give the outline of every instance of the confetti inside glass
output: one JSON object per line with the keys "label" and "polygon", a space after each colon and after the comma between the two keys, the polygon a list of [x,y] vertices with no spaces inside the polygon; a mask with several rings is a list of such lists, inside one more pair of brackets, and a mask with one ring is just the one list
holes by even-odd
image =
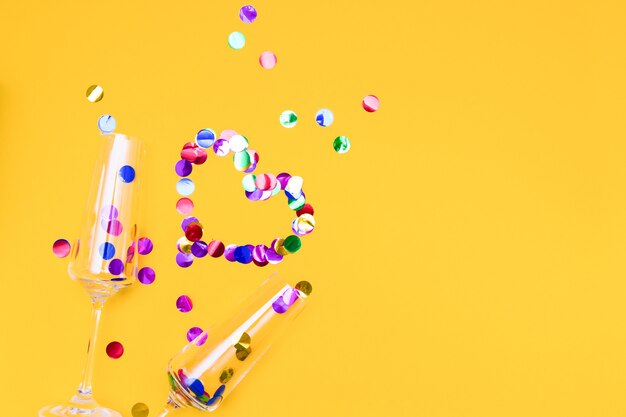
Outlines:
{"label": "confetti inside glass", "polygon": [[362,101],[362,105],[364,110],[368,112],[375,112],[379,109],[380,103],[378,97],[374,95],[366,95]]}
{"label": "confetti inside glass", "polygon": [[148,267],[144,267],[139,270],[138,275],[138,279],[141,283],[145,285],[149,285],[153,283],[156,275],[154,270],[152,268]]}
{"label": "confetti inside glass", "polygon": [[69,242],[65,239],[57,239],[53,244],[53,251],[54,255],[60,258],[65,258],[69,254],[71,250],[71,246]]}
{"label": "confetti inside glass", "polygon": [[113,259],[109,264],[109,268],[108,266],[109,272],[113,275],[120,275],[124,270],[124,263],[122,260],[118,259]]}
{"label": "confetti inside glass", "polygon": [[349,151],[351,146],[349,138],[345,136],[339,136],[334,140],[333,145],[333,147],[337,153],[342,154],[343,154]]}
{"label": "confetti inside glass", "polygon": [[187,295],[183,295],[179,297],[178,298],[176,302],[176,306],[179,311],[184,313],[188,312],[192,310],[193,306],[192,300]]}
{"label": "confetti inside glass", "polygon": [[132,417],[148,417],[149,413],[149,409],[147,405],[143,403],[136,403],[131,409],[131,411]]}
{"label": "confetti inside glass", "polygon": [[176,209],[179,214],[186,215],[191,214],[194,208],[194,204],[192,200],[188,198],[184,197],[178,200],[176,204]]}
{"label": "confetti inside glass", "polygon": [[228,46],[234,50],[238,50],[242,49],[245,45],[246,41],[245,35],[243,33],[235,31],[231,33],[228,37]]}
{"label": "confetti inside glass", "polygon": [[99,253],[101,257],[105,260],[109,260],[113,258],[115,254],[115,248],[113,244],[109,242],[103,242],[99,247]]}
{"label": "confetti inside glass", "polygon": [[332,124],[334,120],[334,116],[332,112],[328,109],[320,109],[316,114],[316,120],[317,124],[323,127],[327,127],[331,125]]}
{"label": "confetti inside glass", "polygon": [[182,196],[186,197],[190,195],[194,192],[195,188],[195,184],[194,183],[191,179],[187,178],[183,178],[178,181],[176,187],[177,192]]}
{"label": "confetti inside glass", "polygon": [[281,125],[286,128],[292,128],[296,126],[298,118],[296,113],[291,110],[286,110],[281,113],[279,119]]}
{"label": "confetti inside glass", "polygon": [[135,178],[135,171],[133,167],[129,165],[124,165],[126,166],[121,167],[119,171],[119,176],[122,182],[127,183],[131,183]]}
{"label": "confetti inside glass", "polygon": [[116,120],[113,116],[106,114],[105,114],[98,119],[98,127],[102,133],[111,133],[115,130],[116,126]]}
{"label": "confetti inside glass", "polygon": [[192,163],[187,160],[183,159],[180,159],[175,165],[175,171],[178,176],[182,177],[186,177],[192,173],[193,168]]}
{"label": "confetti inside glass", "polygon": [[101,208],[100,214],[101,218],[106,220],[117,219],[119,215],[119,213],[116,207],[112,205],[107,205]]}
{"label": "confetti inside glass", "polygon": [[117,359],[121,357],[122,356],[124,352],[124,348],[122,344],[118,341],[114,341],[109,343],[106,347],[106,352],[109,357],[113,359]]}
{"label": "confetti inside glass", "polygon": [[138,250],[139,254],[143,255],[147,255],[151,253],[153,249],[153,245],[152,241],[148,238],[147,237],[143,237],[138,240]]}
{"label": "confetti inside glass", "polygon": [[252,23],[256,20],[257,16],[257,11],[254,6],[250,5],[246,5],[242,7],[241,8],[239,12],[239,16],[242,22],[248,24]]}
{"label": "confetti inside glass", "polygon": [[103,98],[104,94],[103,88],[101,86],[97,85],[91,85],[86,91],[86,96],[87,100],[93,103],[98,102]]}
{"label": "confetti inside glass", "polygon": [[101,223],[101,227],[109,234],[113,236],[120,236],[123,231],[123,226],[121,222],[115,219],[111,220],[102,219]]}
{"label": "confetti inside glass", "polygon": [[275,54],[273,52],[267,51],[261,54],[259,58],[259,62],[262,68],[267,69],[272,69],[276,66],[277,62],[277,58]]}

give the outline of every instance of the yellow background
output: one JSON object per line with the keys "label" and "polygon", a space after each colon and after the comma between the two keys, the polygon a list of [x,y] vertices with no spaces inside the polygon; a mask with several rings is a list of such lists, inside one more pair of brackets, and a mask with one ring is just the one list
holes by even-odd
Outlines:
{"label": "yellow background", "polygon": [[[184,345],[186,329],[195,325],[206,327],[226,314],[275,269],[293,283],[305,278],[314,284],[313,303],[216,413],[225,416],[569,416],[626,416],[625,252],[626,248],[625,38],[623,2],[553,1],[497,2],[254,1],[260,16],[251,26],[240,22],[237,11],[244,1],[25,1],[3,2],[0,13],[1,344],[0,415],[33,416],[41,406],[68,399],[79,381],[88,332],[89,302],[83,290],[66,276],[67,261],[51,255],[53,240],[78,234],[99,137],[96,118],[107,112],[117,117],[119,131],[139,136],[147,146],[142,233],[153,239],[157,248],[141,262],[153,266],[158,274],[153,286],[136,285],[113,298],[105,307],[94,382],[97,400],[128,415],[134,402],[147,402],[154,416],[167,396],[166,361]],[[303,239],[303,251],[279,265],[261,269],[207,258],[182,271],[173,261],[180,232],[173,167],[181,146],[203,127],[238,130],[262,156],[257,172],[290,172],[304,177],[307,196],[316,209],[317,231]],[[282,198],[252,205],[243,196],[239,174],[228,159],[212,157],[191,175],[199,187],[193,196],[208,236],[231,242],[265,242],[287,232],[293,215]],[[335,124],[325,129],[314,124],[315,111],[324,106],[335,112]],[[245,33],[248,42],[242,51],[229,50],[225,38],[236,29]],[[121,340],[127,351],[117,362],[105,356],[104,347],[110,340]],[[278,54],[278,66],[269,72],[259,67],[258,55],[266,49]],[[343,156],[332,151],[332,139],[339,134],[352,138],[352,150]],[[85,100],[85,89],[96,82],[105,88],[105,98],[95,105]],[[287,108],[301,116],[295,129],[281,128],[277,116]],[[369,115],[359,103],[369,92],[381,98],[381,111]],[[173,305],[180,294],[190,294],[196,307],[184,316]]]}

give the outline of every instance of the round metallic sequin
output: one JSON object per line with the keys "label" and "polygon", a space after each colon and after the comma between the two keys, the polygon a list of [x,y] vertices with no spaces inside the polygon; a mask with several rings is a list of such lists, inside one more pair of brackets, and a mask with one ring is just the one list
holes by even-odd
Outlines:
{"label": "round metallic sequin", "polygon": [[117,359],[121,357],[124,353],[124,349],[123,345],[119,342],[115,341],[109,343],[106,347],[106,352],[109,357],[113,359]]}
{"label": "round metallic sequin", "polygon": [[133,167],[129,165],[124,165],[126,166],[121,167],[119,171],[119,176],[122,182],[127,183],[131,183],[135,178],[135,171]]}
{"label": "round metallic sequin", "polygon": [[256,246],[255,246],[252,252],[253,260],[259,262],[259,263],[263,263],[267,261],[267,257],[266,252],[267,254],[268,247],[264,245],[258,245]]}
{"label": "round metallic sequin", "polygon": [[114,236],[120,236],[123,230],[123,227],[121,222],[115,219],[111,220],[102,219],[101,222],[101,227],[109,234],[110,234]]}
{"label": "round metallic sequin", "polygon": [[208,248],[208,253],[211,257],[216,258],[220,257],[221,255],[225,253],[225,247],[224,245],[221,241],[217,240],[213,240],[209,243]]}
{"label": "round metallic sequin", "polygon": [[103,134],[111,133],[115,130],[116,126],[116,120],[113,116],[106,114],[101,116],[98,120],[98,127]]}
{"label": "round metallic sequin", "polygon": [[230,34],[227,41],[230,48],[234,50],[238,50],[242,49],[245,45],[246,41],[245,35],[241,32],[235,31]]}
{"label": "round metallic sequin", "polygon": [[197,258],[201,258],[207,255],[208,251],[208,245],[203,241],[198,241],[194,242],[191,247],[191,253]]}
{"label": "round metallic sequin", "polygon": [[207,148],[211,147],[214,143],[216,138],[216,133],[212,129],[206,128],[199,131],[196,136],[196,143],[202,148]]}
{"label": "round metallic sequin", "polygon": [[131,411],[132,417],[148,417],[149,413],[149,409],[147,405],[143,403],[136,403],[131,409]]}
{"label": "round metallic sequin", "polygon": [[247,138],[242,135],[237,134],[232,136],[229,140],[230,148],[233,152],[238,153],[243,151],[247,149],[249,144]]}
{"label": "round metallic sequin", "polygon": [[192,310],[193,306],[192,300],[186,295],[182,295],[177,299],[176,304],[176,306],[179,311],[184,313],[188,312]]}
{"label": "round metallic sequin", "polygon": [[149,285],[153,283],[155,279],[155,272],[152,268],[148,267],[144,267],[139,270],[138,275],[138,279],[142,284]]}
{"label": "round metallic sequin", "polygon": [[257,17],[257,10],[251,5],[245,5],[240,8],[239,15],[240,18],[243,23],[249,24],[255,21]]}
{"label": "round metallic sequin", "polygon": [[333,122],[334,120],[334,116],[332,112],[328,109],[320,109],[316,114],[316,121],[319,126],[326,127],[330,126]]}
{"label": "round metallic sequin", "polygon": [[283,260],[283,256],[277,253],[274,249],[270,247],[266,252],[266,256],[267,260],[270,264],[277,264],[281,262]]}
{"label": "round metallic sequin", "polygon": [[110,219],[117,219],[118,217],[118,211],[116,207],[112,205],[107,205],[103,207],[102,207],[100,211],[100,214],[101,218],[109,220]]}
{"label": "round metallic sequin", "polygon": [[193,222],[189,224],[185,230],[185,235],[188,240],[192,242],[196,242],[200,240],[202,238],[203,234],[203,229],[201,224],[197,222]]}
{"label": "round metallic sequin", "polygon": [[284,248],[290,253],[295,253],[300,250],[300,249],[302,245],[301,239],[299,237],[294,235],[291,235],[284,239]]}
{"label": "round metallic sequin", "polygon": [[177,192],[182,196],[187,196],[191,195],[194,191],[195,189],[195,185],[193,181],[191,179],[187,178],[182,178],[177,182],[176,187]]}
{"label": "round metallic sequin", "polygon": [[232,377],[234,374],[234,369],[232,368],[227,368],[222,371],[219,378],[220,383],[224,384],[228,382]]}
{"label": "round metallic sequin", "polygon": [[190,223],[195,222],[199,223],[199,219],[198,218],[193,216],[188,216],[190,217],[186,217],[181,223],[181,227],[183,231],[184,232],[187,228]]}
{"label": "round metallic sequin", "polygon": [[296,126],[298,118],[296,113],[291,110],[286,110],[281,113],[279,119],[281,125],[286,128],[292,128]]}
{"label": "round metallic sequin", "polygon": [[305,198],[304,194],[301,194],[299,198],[293,199],[289,198],[288,201],[288,206],[293,210],[299,210],[304,207],[305,203]]}
{"label": "round metallic sequin", "polygon": [[101,86],[97,85],[91,85],[86,91],[86,96],[87,100],[93,103],[98,102],[103,98],[104,94],[103,88]]}
{"label": "round metallic sequin", "polygon": [[234,244],[230,244],[230,245],[225,246],[224,255],[225,259],[226,259],[230,262],[236,262],[236,260],[234,256],[235,250],[236,250],[238,246]]}
{"label": "round metallic sequin", "polygon": [[238,360],[243,361],[248,357],[251,352],[251,339],[249,335],[245,332],[244,332],[237,343],[234,346],[236,352],[236,356]]}
{"label": "round metallic sequin", "polygon": [[233,158],[234,165],[236,170],[240,171],[244,171],[248,169],[250,167],[251,163],[250,156],[247,152],[244,151],[240,152],[236,152]]}
{"label": "round metallic sequin", "polygon": [[284,172],[279,174],[276,177],[281,186],[281,189],[285,189],[291,176],[290,174]]}
{"label": "round metallic sequin", "polygon": [[175,165],[175,171],[178,176],[182,177],[186,177],[192,173],[193,167],[192,163],[187,160],[183,159],[180,159]]}
{"label": "round metallic sequin", "polygon": [[109,264],[108,269],[111,274],[116,276],[121,274],[124,270],[124,264],[122,260],[118,259],[113,259]]}
{"label": "round metallic sequin", "polygon": [[255,179],[256,181],[256,176],[252,174],[247,174],[249,175],[244,176],[242,180],[242,185],[245,191],[252,192],[256,190],[256,186]]}
{"label": "round metallic sequin", "polygon": [[188,331],[186,335],[188,341],[190,342],[194,342],[198,346],[202,346],[206,341],[209,335],[205,332],[199,327],[193,327],[188,330]]}
{"label": "round metallic sequin", "polygon": [[252,251],[247,245],[245,246],[239,246],[235,249],[234,256],[235,260],[240,263],[245,264],[252,262]]}
{"label": "round metallic sequin", "polygon": [[307,214],[314,215],[314,211],[313,207],[309,204],[307,203],[300,209],[296,211],[297,216],[301,216],[301,215],[306,213]]}
{"label": "round metallic sequin", "polygon": [[380,105],[380,103],[378,97],[374,95],[367,95],[362,101],[362,105],[364,110],[368,112],[374,112],[378,110]]}
{"label": "round metallic sequin", "polygon": [[307,234],[313,231],[315,227],[315,220],[312,214],[304,213],[297,217],[296,222],[296,227],[299,233],[303,234]]}
{"label": "round metallic sequin", "polygon": [[311,294],[312,290],[312,285],[307,281],[300,281],[295,285],[295,289],[299,291],[301,296],[306,297],[307,297]]}
{"label": "round metallic sequin", "polygon": [[286,194],[288,198],[293,199],[299,199],[302,195],[303,178],[296,176],[291,176],[288,180],[286,185],[284,188]]}
{"label": "round metallic sequin", "polygon": [[259,201],[263,195],[263,191],[256,189],[254,191],[250,192],[246,191],[245,194],[247,198],[251,201]]}
{"label": "round metallic sequin", "polygon": [[273,243],[273,248],[276,252],[278,254],[284,257],[288,255],[289,253],[284,247],[284,239],[280,238]]}
{"label": "round metallic sequin", "polygon": [[267,69],[273,69],[276,65],[277,61],[277,57],[274,53],[269,51],[266,51],[261,54],[259,58],[259,62],[262,68]]}
{"label": "round metallic sequin", "polygon": [[341,154],[345,153],[349,151],[351,146],[349,138],[345,136],[338,136],[333,142],[333,147],[337,153]]}
{"label": "round metallic sequin", "polygon": [[186,268],[192,265],[194,257],[190,254],[179,252],[176,256],[176,263],[181,267]]}
{"label": "round metallic sequin", "polygon": [[194,204],[192,200],[188,198],[184,197],[178,200],[176,204],[176,208],[177,212],[183,215],[187,215],[191,213],[192,212],[194,208]]}
{"label": "round metallic sequin", "polygon": [[276,177],[272,174],[262,174],[257,176],[255,180],[255,184],[258,189],[265,191],[274,189],[277,183]]}
{"label": "round metallic sequin", "polygon": [[187,254],[191,254],[192,250],[193,242],[189,241],[184,235],[183,237],[179,238],[177,242],[177,249],[181,252]]}
{"label": "round metallic sequin", "polygon": [[115,254],[115,248],[113,244],[109,242],[103,242],[99,247],[99,253],[101,257],[105,260],[109,260],[113,258]]}
{"label": "round metallic sequin", "polygon": [[218,156],[227,156],[230,151],[230,147],[229,142],[227,139],[221,138],[217,140],[216,140],[213,146],[214,153]]}
{"label": "round metallic sequin", "polygon": [[199,150],[201,149],[196,142],[187,142],[183,147],[180,154],[181,158],[186,160],[192,163],[197,159]]}
{"label": "round metallic sequin", "polygon": [[153,249],[153,244],[151,240],[149,238],[145,237],[141,237],[138,241],[138,250],[139,254],[144,255],[148,255]]}
{"label": "round metallic sequin", "polygon": [[53,245],[52,249],[55,256],[60,258],[64,258],[69,255],[69,254],[71,250],[71,246],[69,242],[65,239],[57,239],[53,244]]}

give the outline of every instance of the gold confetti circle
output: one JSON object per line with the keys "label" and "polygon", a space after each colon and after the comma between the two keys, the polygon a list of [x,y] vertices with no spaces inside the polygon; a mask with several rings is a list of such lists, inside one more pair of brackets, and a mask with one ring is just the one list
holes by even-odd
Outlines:
{"label": "gold confetti circle", "polygon": [[311,294],[312,290],[312,285],[307,281],[299,281],[295,286],[295,287],[303,297],[307,297]]}
{"label": "gold confetti circle", "polygon": [[227,368],[229,369],[224,369],[220,375],[219,379],[222,384],[224,384],[228,382],[232,377],[234,375],[234,371],[233,368]]}
{"label": "gold confetti circle", "polygon": [[101,86],[97,85],[92,85],[87,89],[86,94],[86,96],[87,100],[93,103],[98,102],[103,98],[104,94],[103,88]]}
{"label": "gold confetti circle", "polygon": [[137,403],[132,407],[131,412],[133,417],[147,417],[149,414],[149,409],[147,405],[143,403]]}
{"label": "gold confetti circle", "polygon": [[245,331],[239,340],[234,346],[236,350],[236,356],[238,360],[243,361],[248,357],[251,352],[250,343],[251,345],[251,338]]}

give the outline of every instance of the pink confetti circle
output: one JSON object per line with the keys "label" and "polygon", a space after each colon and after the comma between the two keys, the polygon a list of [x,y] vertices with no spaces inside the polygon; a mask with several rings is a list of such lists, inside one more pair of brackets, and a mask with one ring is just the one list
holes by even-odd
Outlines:
{"label": "pink confetti circle", "polygon": [[109,357],[113,359],[117,359],[121,357],[124,353],[124,349],[123,345],[119,342],[115,341],[109,343],[106,347],[106,352]]}
{"label": "pink confetti circle", "polygon": [[364,110],[368,112],[374,112],[378,110],[380,105],[380,103],[378,97],[374,95],[367,95],[362,101],[362,105]]}
{"label": "pink confetti circle", "polygon": [[277,57],[274,53],[269,51],[265,51],[260,55],[259,60],[261,66],[265,69],[273,69],[276,65],[277,61]]}
{"label": "pink confetti circle", "polygon": [[57,239],[53,244],[53,251],[54,255],[60,258],[62,258],[66,257],[70,253],[71,247],[69,242],[65,239]]}

